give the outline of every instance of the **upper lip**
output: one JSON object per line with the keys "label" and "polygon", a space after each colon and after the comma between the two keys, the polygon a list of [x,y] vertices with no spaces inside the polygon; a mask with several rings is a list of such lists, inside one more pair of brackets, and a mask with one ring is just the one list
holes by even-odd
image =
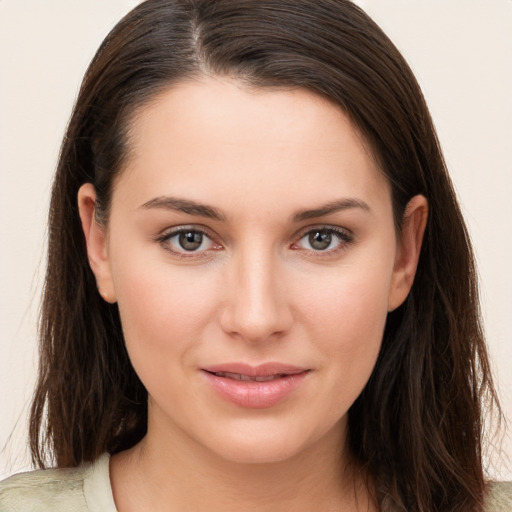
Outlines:
{"label": "upper lip", "polygon": [[243,375],[251,377],[263,377],[275,375],[290,375],[302,373],[309,370],[308,368],[300,367],[292,365],[275,362],[266,363],[254,366],[246,363],[238,362],[233,362],[203,367],[202,370],[212,373],[230,373]]}

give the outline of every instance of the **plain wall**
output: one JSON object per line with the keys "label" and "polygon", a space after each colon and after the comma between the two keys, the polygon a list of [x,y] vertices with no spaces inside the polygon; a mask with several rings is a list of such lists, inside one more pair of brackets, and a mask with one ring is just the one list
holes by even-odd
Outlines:
{"label": "plain wall", "polygon": [[[37,362],[36,324],[44,265],[45,224],[51,179],[55,168],[60,142],[84,71],[99,44],[116,21],[138,2],[133,0],[0,0],[0,414],[0,478],[29,467],[26,445],[26,415],[33,387]],[[512,356],[512,328],[509,318],[512,312],[512,200],[512,177],[509,153],[512,142],[512,0],[359,0],[359,4],[379,23],[407,58],[422,86],[432,112],[475,247],[481,280],[482,307],[491,355],[506,417],[512,418],[512,372],[508,369]],[[492,474],[512,480],[512,469],[496,458]],[[512,446],[506,438],[503,453],[512,453]]]}

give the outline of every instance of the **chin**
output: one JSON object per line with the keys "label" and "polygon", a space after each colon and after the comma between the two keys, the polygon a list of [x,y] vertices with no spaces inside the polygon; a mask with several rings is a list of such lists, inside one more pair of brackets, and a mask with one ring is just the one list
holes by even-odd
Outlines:
{"label": "chin", "polygon": [[281,463],[292,459],[300,454],[303,450],[298,446],[294,446],[289,443],[284,444],[281,442],[246,442],[240,443],[233,443],[221,450],[219,446],[215,446],[215,453],[227,461],[239,464],[246,464],[248,465]]}
{"label": "chin", "polygon": [[208,441],[210,449],[217,455],[227,461],[242,464],[261,464],[282,463],[308,454],[323,439],[332,438],[330,442],[339,442],[334,437],[341,430],[337,428],[327,432],[310,431],[302,425],[293,427],[271,422],[270,424],[247,427],[247,425],[241,425],[236,428],[232,429],[229,436],[224,435],[228,432],[226,428],[216,436],[214,432]]}

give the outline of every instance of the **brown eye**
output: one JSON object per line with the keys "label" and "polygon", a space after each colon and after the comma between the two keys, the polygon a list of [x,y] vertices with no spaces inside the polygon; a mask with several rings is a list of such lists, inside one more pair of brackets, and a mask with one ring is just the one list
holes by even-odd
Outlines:
{"label": "brown eye", "polygon": [[199,229],[184,227],[173,230],[175,231],[165,233],[157,239],[163,248],[177,255],[199,256],[203,255],[213,250],[219,250],[223,247],[213,241],[208,234]]}
{"label": "brown eye", "polygon": [[311,247],[315,250],[322,251],[328,249],[332,242],[333,237],[331,232],[326,230],[320,230],[316,231],[312,231],[308,236],[308,240]]}
{"label": "brown eye", "polygon": [[178,240],[180,247],[186,251],[194,251],[200,248],[203,242],[203,234],[199,232],[195,231],[190,231],[186,232],[181,232],[178,236]]}
{"label": "brown eye", "polygon": [[354,242],[354,235],[349,231],[343,228],[339,227],[321,226],[321,227],[310,229],[304,232],[300,238],[292,247],[296,249],[304,250],[310,253],[314,253],[333,256],[338,254],[349,247]]}

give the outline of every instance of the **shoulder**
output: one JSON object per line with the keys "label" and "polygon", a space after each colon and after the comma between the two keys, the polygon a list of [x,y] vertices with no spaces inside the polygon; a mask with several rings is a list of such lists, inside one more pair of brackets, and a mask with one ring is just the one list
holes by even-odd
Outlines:
{"label": "shoulder", "polygon": [[67,512],[71,510],[78,512],[88,512],[97,508],[90,508],[88,501],[88,489],[97,477],[98,472],[104,472],[105,464],[108,472],[108,456],[104,455],[93,464],[87,464],[76,468],[39,470],[18,474],[0,482],[0,512],[22,511],[27,512]]}
{"label": "shoulder", "polygon": [[79,511],[87,510],[83,493],[83,480],[85,468],[74,468],[72,469],[60,469],[40,470],[17,474],[0,483],[0,512],[5,512],[18,510],[38,512],[51,510],[58,512],[71,509]]}
{"label": "shoulder", "polygon": [[493,482],[489,484],[489,488],[486,500],[485,512],[510,512],[512,509],[512,482]]}

